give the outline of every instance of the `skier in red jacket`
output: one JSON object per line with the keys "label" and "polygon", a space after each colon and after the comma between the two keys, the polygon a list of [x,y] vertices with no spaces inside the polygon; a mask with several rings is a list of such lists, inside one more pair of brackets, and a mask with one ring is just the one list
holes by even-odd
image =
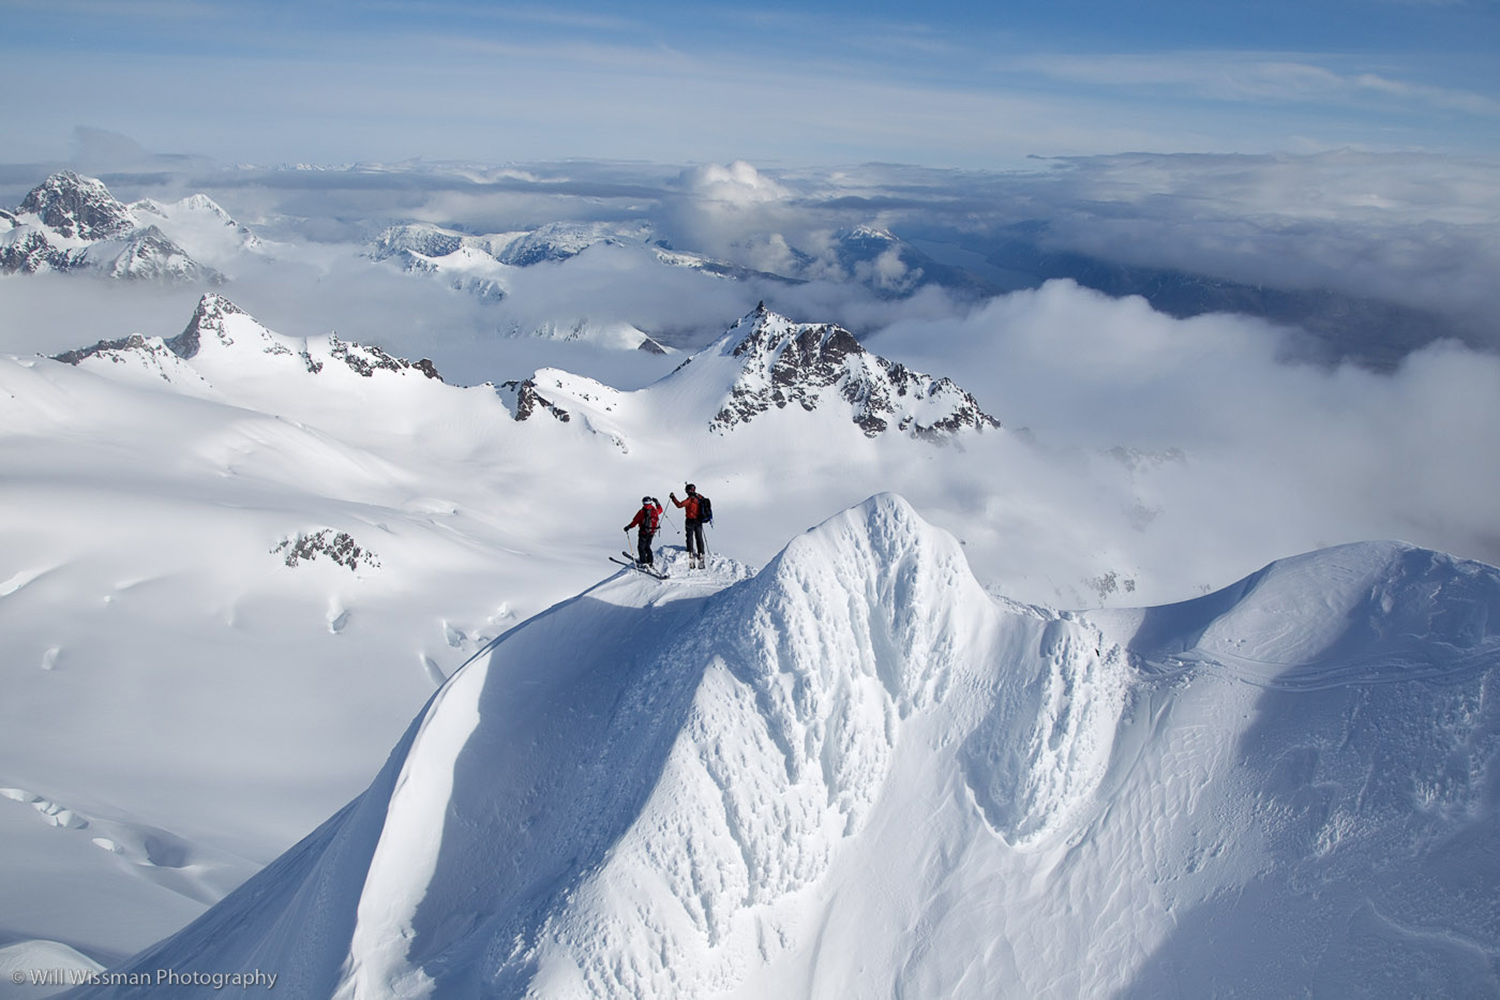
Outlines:
{"label": "skier in red jacket", "polygon": [[658,529],[660,517],[664,509],[657,499],[646,495],[642,500],[642,506],[633,519],[624,529],[627,533],[633,528],[639,527],[637,543],[638,549],[638,563],[644,566],[654,566],[654,560],[651,543]]}
{"label": "skier in red jacket", "polygon": [[687,496],[680,501],[673,492],[668,495],[675,506],[684,509],[684,531],[690,559],[690,568],[705,568],[705,546],[702,526],[706,519],[703,515],[702,500],[693,484],[689,483],[685,488]]}

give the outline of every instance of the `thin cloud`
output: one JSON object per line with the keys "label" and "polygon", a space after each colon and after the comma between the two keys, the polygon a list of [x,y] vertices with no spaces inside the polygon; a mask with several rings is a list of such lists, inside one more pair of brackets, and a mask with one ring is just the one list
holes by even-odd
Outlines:
{"label": "thin cloud", "polygon": [[995,63],[996,72],[1032,71],[1054,80],[1113,88],[1124,87],[1173,92],[1196,100],[1211,99],[1229,102],[1284,102],[1310,104],[1347,104],[1375,100],[1398,111],[1421,108],[1446,110],[1487,117],[1500,115],[1500,101],[1475,92],[1404,81],[1371,71],[1341,71],[1327,67],[1315,55],[1218,51],[1144,55],[1032,56]]}

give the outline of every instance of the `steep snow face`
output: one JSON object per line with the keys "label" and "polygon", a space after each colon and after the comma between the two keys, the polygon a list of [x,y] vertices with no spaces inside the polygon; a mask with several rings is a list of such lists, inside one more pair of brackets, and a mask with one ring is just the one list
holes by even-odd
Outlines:
{"label": "steep snow face", "polygon": [[1500,570],[1394,544],[1353,545],[1276,564],[1229,589],[1188,604],[1088,618],[993,602],[971,577],[957,542],[891,495],[875,497],[798,538],[756,577],[715,594],[626,573],[522,625],[453,677],[423,711],[367,793],[183,932],[121,969],[281,970],[286,988],[303,996],[706,996],[1284,995],[1321,990],[1387,995],[1480,995],[1496,991],[1497,808]]}
{"label": "steep snow face", "polygon": [[131,210],[112,196],[101,181],[67,171],[53,175],[30,192],[14,215],[7,214],[10,226],[0,234],[0,270],[12,272],[95,270],[113,278],[221,282],[224,276],[195,260],[155,224],[145,224]]}

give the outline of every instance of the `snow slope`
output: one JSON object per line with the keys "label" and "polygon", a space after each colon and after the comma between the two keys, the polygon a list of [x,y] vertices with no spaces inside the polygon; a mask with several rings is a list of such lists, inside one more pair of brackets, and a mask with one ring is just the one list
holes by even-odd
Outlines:
{"label": "snow slope", "polygon": [[[881,494],[797,538],[751,580],[657,581],[626,571],[518,626],[444,684],[413,722],[368,790],[194,924],[114,970],[275,971],[293,996],[918,996],[1493,995],[1500,986],[1500,856],[1496,856],[1500,570],[1393,543],[1354,544],[1276,563],[1230,588],[1182,605],[1088,615],[1058,614],[989,598],[975,580],[954,537],[923,522],[903,499]],[[149,993],[100,987],[81,996]]]}

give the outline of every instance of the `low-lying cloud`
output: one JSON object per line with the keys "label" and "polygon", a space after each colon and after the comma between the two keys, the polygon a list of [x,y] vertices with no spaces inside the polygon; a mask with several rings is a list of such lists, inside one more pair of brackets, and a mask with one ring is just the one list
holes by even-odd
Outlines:
{"label": "low-lying cloud", "polygon": [[[630,389],[666,373],[676,359],[512,335],[550,325],[629,323],[682,350],[703,346],[760,300],[799,321],[838,321],[892,358],[961,383],[1009,427],[1008,445],[972,458],[1005,463],[1005,492],[980,496],[980,481],[946,473],[917,502],[999,528],[970,532],[971,555],[988,545],[995,565],[1037,525],[1075,534],[1081,557],[1161,581],[1228,583],[1226,566],[1246,573],[1269,559],[1337,541],[1389,536],[1500,563],[1500,530],[1492,511],[1500,475],[1493,429],[1500,425],[1500,280],[1500,169],[1477,161],[1348,153],[1306,157],[1116,157],[1048,162],[1032,173],[1011,175],[876,165],[835,170],[775,170],[744,163],[693,166],[617,163],[477,165],[423,164],[331,170],[212,170],[106,176],[120,197],[170,200],[202,190],[268,240],[267,255],[229,268],[228,296],[282,334],[313,336],[331,331],[411,357],[432,357],[451,382],[522,378],[543,364],[567,368]],[[1063,280],[991,296],[960,284],[914,283],[911,261],[879,253],[851,264],[839,255],[838,234],[858,225],[887,230],[930,255],[921,267],[960,266],[999,284],[1008,277],[998,248],[1024,238],[1037,253],[1074,253],[1105,264],[1263,287],[1318,290],[1425,310],[1434,327],[1404,331],[1379,372],[1357,363],[1288,364],[1303,333],[1259,318],[1214,314],[1176,320],[1135,297],[1113,298]],[[596,245],[569,259],[513,269],[498,303],[363,255],[383,225],[424,221],[478,234],[529,229],[551,221],[617,222],[656,233],[662,242],[769,274],[724,277],[661,264],[647,245]],[[65,274],[0,278],[5,315],[1,350],[48,353],[133,332],[175,334],[185,324],[199,289],[114,284]],[[1354,318],[1343,346],[1358,360],[1365,331]]]}
{"label": "low-lying cloud", "polygon": [[[1222,315],[1180,320],[1154,312],[1140,299],[1115,300],[1062,281],[995,300],[959,320],[897,322],[870,341],[872,347],[919,368],[950,372],[1013,430],[1025,429],[1056,470],[1074,470],[1046,488],[1059,517],[1076,516],[1103,493],[1118,514],[1141,518],[1124,547],[1165,574],[1164,560],[1240,565],[1246,572],[1273,557],[1337,542],[1394,537],[1494,563],[1500,560],[1500,524],[1490,500],[1499,489],[1500,357],[1444,341],[1412,353],[1392,372],[1374,372],[1351,364],[1331,368],[1278,362],[1278,331],[1257,321]],[[1006,488],[1035,496],[1038,483],[1016,482]]]}

